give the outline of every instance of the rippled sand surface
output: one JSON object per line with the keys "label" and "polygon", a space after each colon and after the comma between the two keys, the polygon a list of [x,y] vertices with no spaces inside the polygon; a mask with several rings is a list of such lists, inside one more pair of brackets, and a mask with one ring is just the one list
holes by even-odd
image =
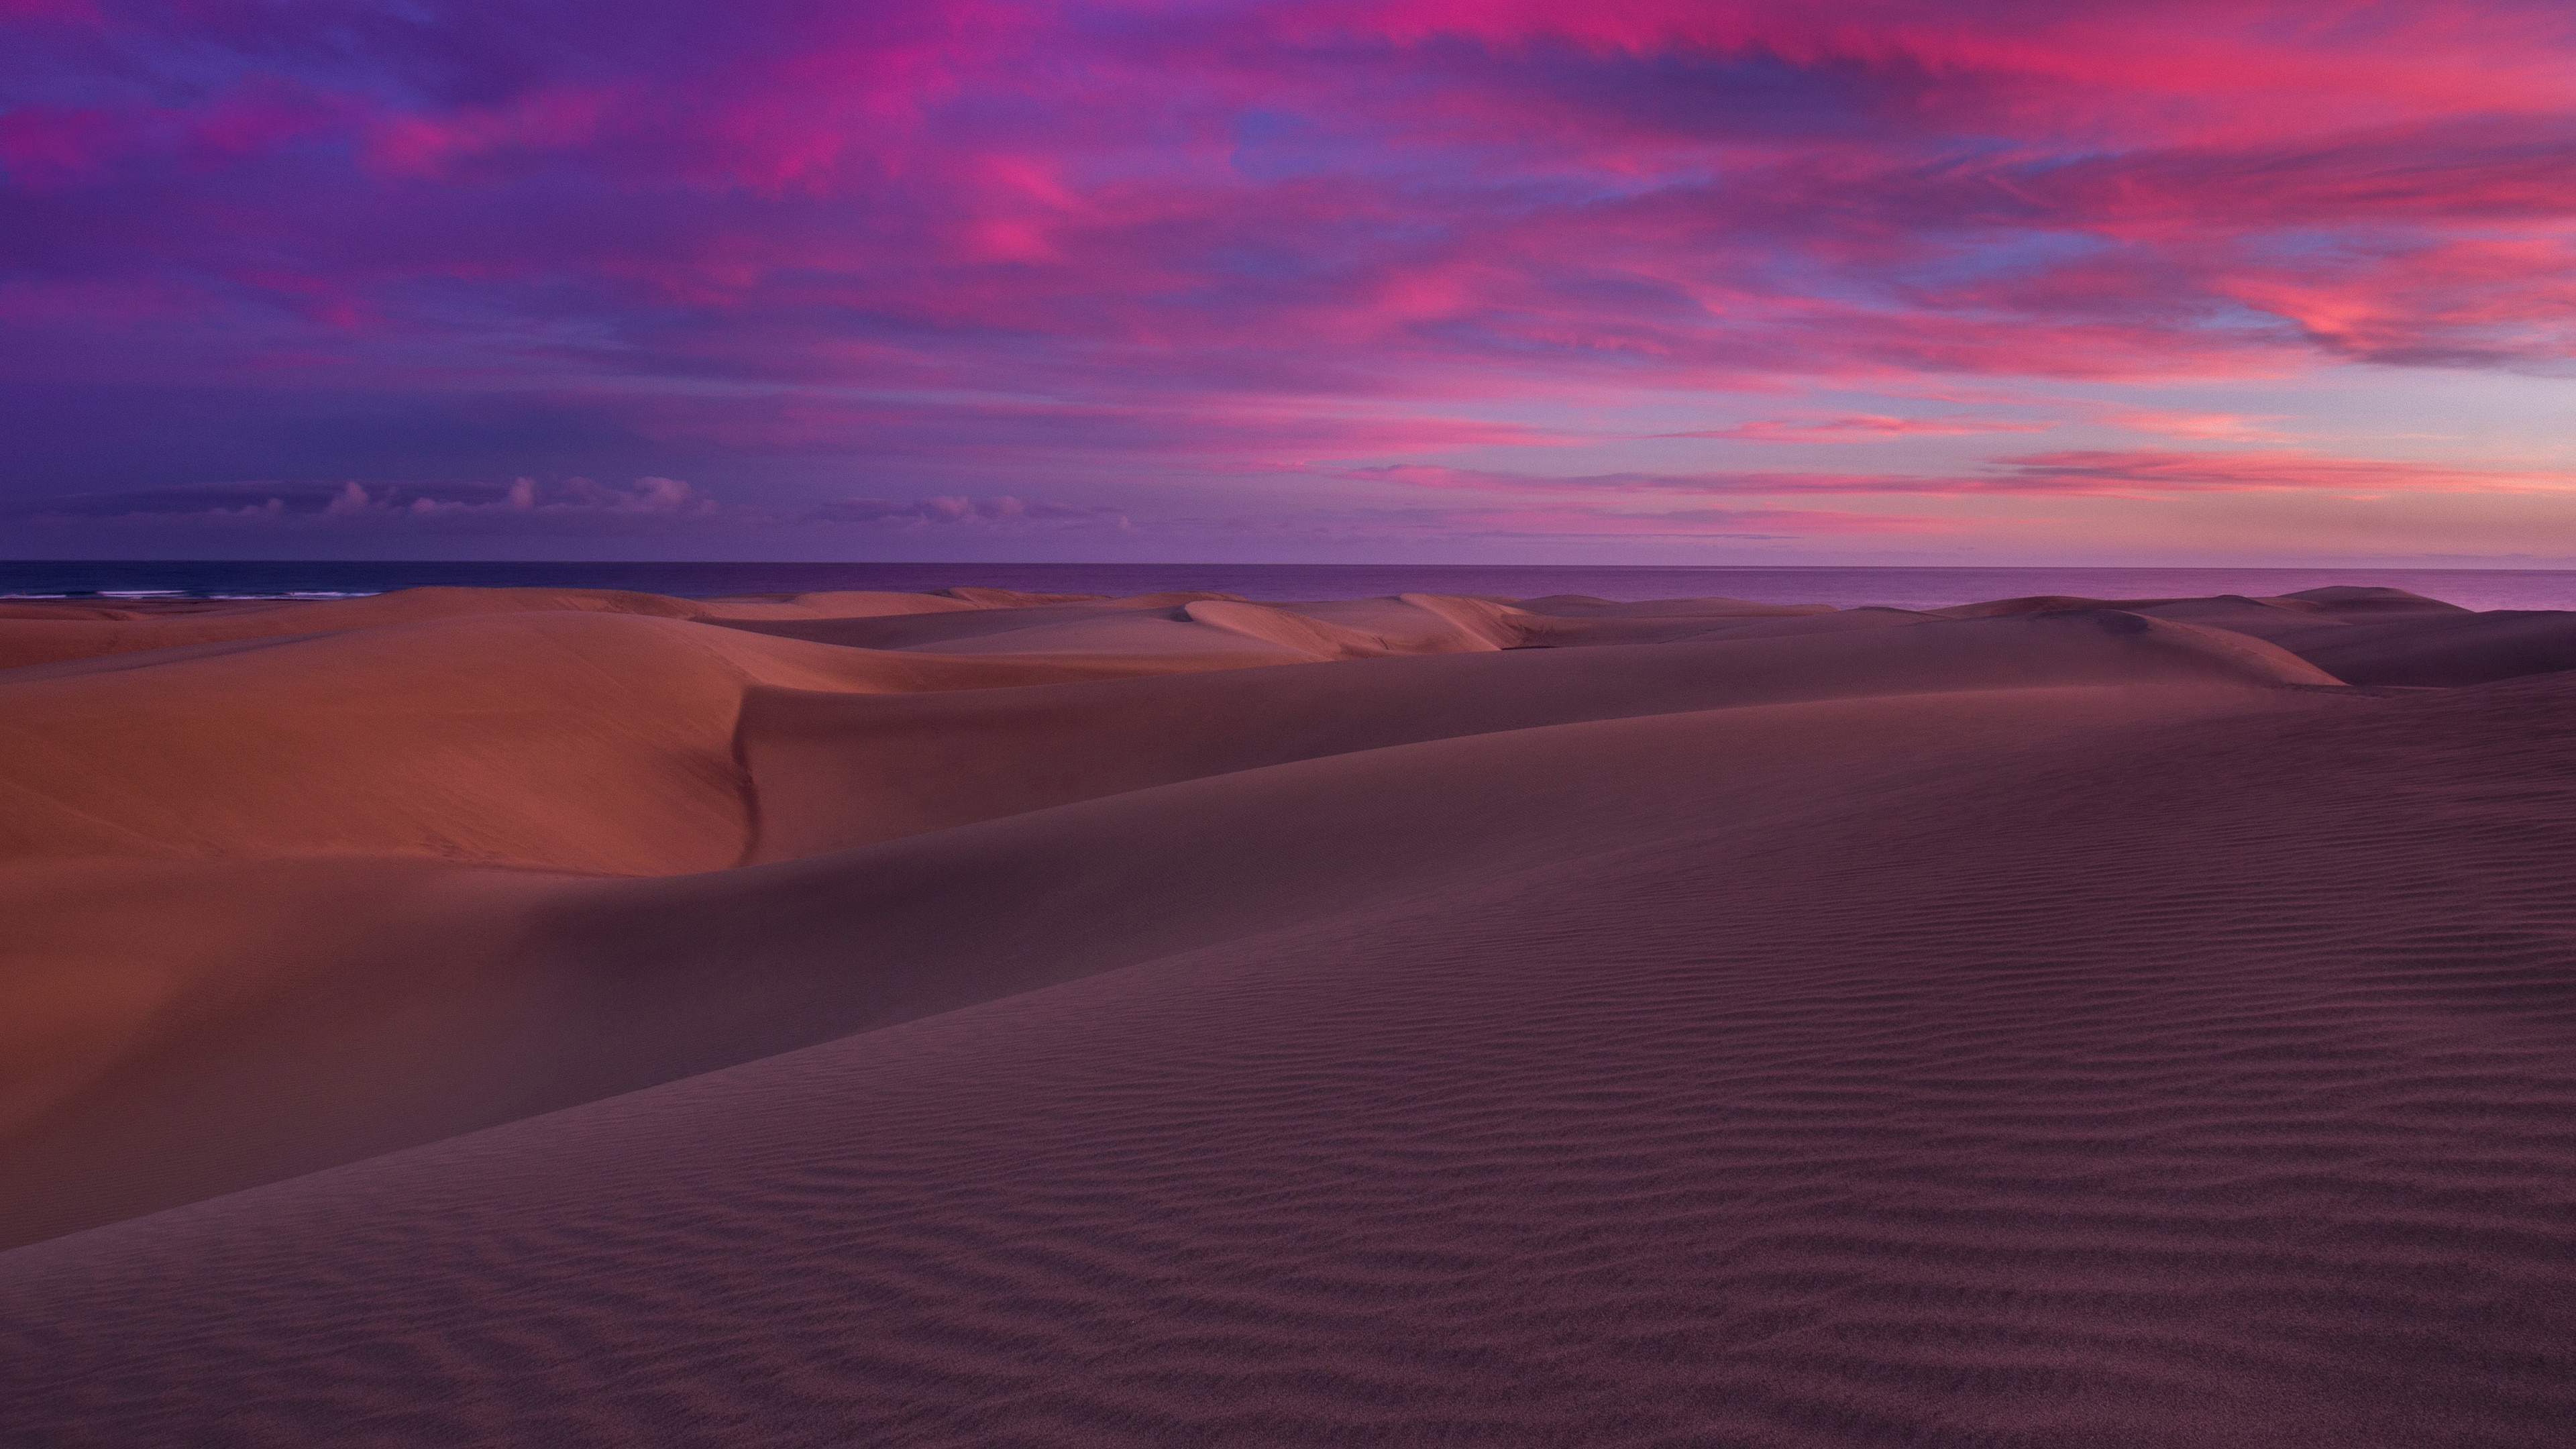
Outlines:
{"label": "rippled sand surface", "polygon": [[2008,600],[1937,610],[1425,596],[1276,605],[1199,592],[1106,599],[975,590],[691,600],[597,591],[430,589],[326,602],[0,607],[0,1245],[0,1438],[14,1445],[1275,1445],[2542,1446],[2568,1443],[2576,1388],[2576,614],[2470,611],[2386,589],[2329,588],[2269,598]]}

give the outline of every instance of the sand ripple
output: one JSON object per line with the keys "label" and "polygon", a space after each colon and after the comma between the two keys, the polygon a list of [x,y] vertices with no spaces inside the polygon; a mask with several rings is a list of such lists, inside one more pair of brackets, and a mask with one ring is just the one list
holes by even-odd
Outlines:
{"label": "sand ripple", "polygon": [[[0,1431],[32,1444],[1005,1445],[2540,1446],[2566,1443],[2576,1388],[2576,674],[2539,672],[2433,690],[2317,684],[2310,650],[2145,601],[2106,611],[2079,606],[1712,642],[1700,633],[1124,680],[814,704],[784,784],[864,815],[883,771],[824,769],[834,708],[974,794],[974,810],[771,865],[619,881],[523,872],[509,894],[407,897],[422,962],[445,929],[477,963],[423,999],[479,1001],[485,1078],[579,1058],[605,1074],[507,1101],[508,1122],[0,1253]],[[335,1079],[386,1119],[468,1079],[342,1065]],[[926,755],[980,692],[998,711],[984,735],[1054,767]],[[2243,604],[2365,631],[2371,598]],[[300,1030],[376,1040],[362,993]],[[279,1133],[297,1109],[274,1103],[224,1130]],[[663,1082],[613,1096],[611,1066]]]}

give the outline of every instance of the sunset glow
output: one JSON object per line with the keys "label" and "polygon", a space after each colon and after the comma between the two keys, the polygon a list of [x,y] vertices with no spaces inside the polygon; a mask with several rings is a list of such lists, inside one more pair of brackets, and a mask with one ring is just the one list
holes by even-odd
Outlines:
{"label": "sunset glow", "polygon": [[2576,563],[2576,12],[2561,4],[1844,4],[1294,0],[1290,3],[553,4],[0,2],[0,359],[10,394],[0,515],[18,557],[706,557],[1996,563]]}

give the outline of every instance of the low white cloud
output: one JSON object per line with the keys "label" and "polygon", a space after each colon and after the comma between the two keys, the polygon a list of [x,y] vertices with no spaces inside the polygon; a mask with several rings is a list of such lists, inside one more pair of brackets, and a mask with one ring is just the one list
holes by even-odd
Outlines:
{"label": "low white cloud", "polygon": [[61,524],[182,525],[267,530],[419,529],[483,535],[658,531],[695,525],[752,530],[832,524],[887,529],[952,528],[1130,528],[1119,509],[1011,496],[944,495],[906,500],[855,498],[816,504],[721,504],[685,480],[648,474],[621,486],[579,476],[551,481],[521,475],[506,483],[260,482],[202,484],[37,499],[0,511],[0,517]]}
{"label": "low white cloud", "polygon": [[944,496],[901,502],[878,499],[843,499],[812,509],[803,516],[811,521],[862,524],[924,525],[1005,524],[1029,522],[1104,523],[1124,527],[1126,519],[1114,508],[1072,505],[1028,500],[1006,495],[984,499],[961,496]]}

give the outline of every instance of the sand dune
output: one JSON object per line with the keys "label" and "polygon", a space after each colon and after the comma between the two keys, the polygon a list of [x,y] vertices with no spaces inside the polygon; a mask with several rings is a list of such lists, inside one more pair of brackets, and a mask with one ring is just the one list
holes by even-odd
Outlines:
{"label": "sand dune", "polygon": [[1065,599],[961,589],[942,596],[630,602],[643,596],[389,601],[1,624],[206,632],[46,654],[0,673],[0,915],[0,1182],[1,1432],[13,1443],[1442,1443],[2541,1446],[2576,1418],[2576,1061],[2567,1048],[2576,925],[2576,689],[2565,615],[2480,615],[2382,590],[2223,600],[2020,600],[1941,611],[1777,609],[1734,601]]}
{"label": "sand dune", "polygon": [[1515,610],[1486,601],[1410,595],[1387,599],[1288,605],[1259,604],[1219,593],[1173,593],[1117,599],[1063,600],[934,616],[724,621],[750,631],[864,648],[979,653],[1164,653],[1243,654],[1262,662],[1491,650],[1525,642]]}
{"label": "sand dune", "polygon": [[2480,614],[2436,615],[2302,632],[2278,642],[2352,683],[2432,687],[2466,685],[2576,668],[2576,616],[2561,612],[2498,612]]}
{"label": "sand dune", "polygon": [[1950,623],[1900,635],[1873,630],[1808,638],[1720,639],[1672,645],[1372,661],[1327,671],[1208,674],[955,695],[863,698],[771,689],[755,691],[745,712],[741,747],[761,809],[754,860],[784,859],[1218,773],[1447,736],[1605,718],[1835,698],[2077,684],[2185,681],[2334,684],[2331,676],[2258,642],[2097,612]]}
{"label": "sand dune", "polygon": [[1043,597],[992,590],[965,590],[961,597],[863,592],[838,592],[695,600],[611,590],[415,588],[373,596],[313,602],[169,602],[112,609],[56,604],[21,604],[0,614],[0,668],[99,655],[237,640],[369,628],[482,615],[542,612],[591,612],[693,620],[808,620],[965,612],[1018,606]]}
{"label": "sand dune", "polygon": [[611,872],[701,871],[735,864],[749,844],[750,809],[733,756],[737,711],[747,685],[850,691],[966,689],[1131,674],[1158,668],[1156,660],[943,658],[845,650],[630,612],[493,612],[359,630],[191,646],[0,672],[0,859],[102,854],[258,856],[320,851],[418,853],[465,861]]}

